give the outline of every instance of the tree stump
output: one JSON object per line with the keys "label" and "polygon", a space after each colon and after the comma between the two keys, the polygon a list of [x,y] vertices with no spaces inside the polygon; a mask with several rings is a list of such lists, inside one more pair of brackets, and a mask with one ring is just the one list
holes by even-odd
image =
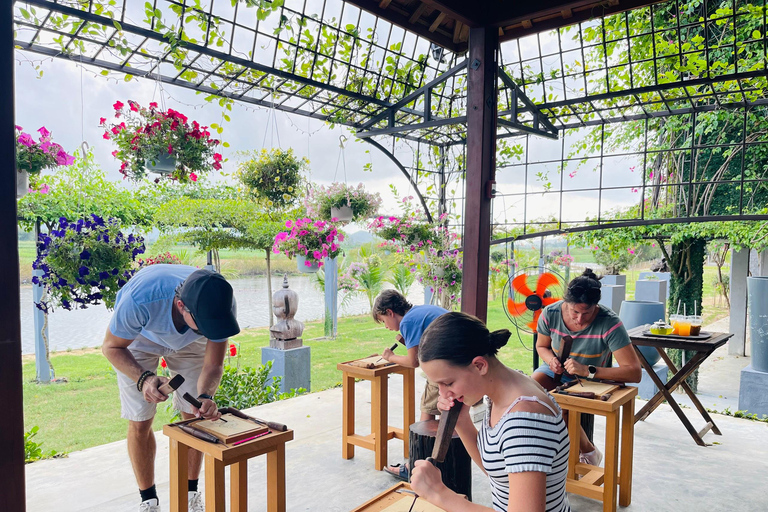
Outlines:
{"label": "tree stump", "polygon": [[[466,495],[471,502],[471,484],[472,478],[471,471],[472,461],[457,433],[454,430],[444,462],[435,465],[441,471],[442,479],[446,486],[455,492]],[[413,423],[409,428],[409,468],[414,467],[414,461],[425,459],[432,454],[439,422],[438,420],[430,420]]]}

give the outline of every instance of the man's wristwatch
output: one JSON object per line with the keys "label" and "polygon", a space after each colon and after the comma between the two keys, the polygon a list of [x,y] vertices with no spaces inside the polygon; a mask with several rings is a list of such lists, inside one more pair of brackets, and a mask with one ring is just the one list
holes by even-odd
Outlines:
{"label": "man's wristwatch", "polygon": [[589,365],[588,368],[588,373],[589,371],[588,378],[589,379],[594,379],[597,369],[597,367],[593,365]]}
{"label": "man's wristwatch", "polygon": [[198,395],[198,400],[202,399],[206,399],[211,400],[214,398],[210,395],[206,394],[203,393]]}

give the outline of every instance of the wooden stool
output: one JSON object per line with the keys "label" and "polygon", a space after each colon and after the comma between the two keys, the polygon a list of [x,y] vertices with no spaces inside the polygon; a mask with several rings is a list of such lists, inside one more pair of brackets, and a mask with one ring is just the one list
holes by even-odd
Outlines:
{"label": "wooden stool", "polygon": [[[450,489],[459,494],[464,494],[471,502],[472,466],[472,461],[459,436],[454,430],[444,462],[434,464],[440,470],[443,483]],[[410,448],[409,467],[413,469],[415,460],[427,459],[432,453],[439,424],[439,420],[428,420],[414,423],[410,427],[409,444]]]}
{"label": "wooden stool", "polygon": [[[409,448],[406,436],[410,425],[415,421],[415,412],[414,369],[396,364],[392,364],[379,368],[370,369],[357,367],[344,363],[338,363],[337,369],[343,371],[343,403],[342,458],[347,459],[354,457],[355,446],[375,451],[375,469],[380,470],[387,464],[387,440],[394,438],[404,440],[404,458],[409,457]],[[355,434],[355,379],[363,379],[371,381],[371,427],[372,433],[366,436]],[[389,427],[388,422],[388,375],[397,373],[403,375],[403,428]]]}
{"label": "wooden stool", "polygon": [[188,508],[187,484],[188,480],[188,452],[190,447],[203,453],[205,462],[205,509],[209,512],[225,512],[225,484],[224,467],[231,465],[230,472],[231,512],[248,512],[247,495],[247,462],[251,457],[267,454],[267,511],[272,512],[286,512],[285,479],[285,443],[293,439],[293,431],[273,432],[253,440],[234,446],[210,443],[194,437],[171,425],[165,425],[162,432],[170,438],[170,464],[171,512],[187,512]]}
{"label": "wooden stool", "polygon": [[[570,445],[566,491],[602,501],[604,512],[616,512],[617,484],[620,490],[618,496],[619,506],[630,506],[631,498],[634,422],[634,400],[637,393],[637,387],[626,387],[613,393],[607,401],[570,396],[556,393],[551,394],[564,411],[568,411],[568,430]],[[604,468],[579,463],[580,417],[582,413],[606,416],[606,440],[604,454]]]}

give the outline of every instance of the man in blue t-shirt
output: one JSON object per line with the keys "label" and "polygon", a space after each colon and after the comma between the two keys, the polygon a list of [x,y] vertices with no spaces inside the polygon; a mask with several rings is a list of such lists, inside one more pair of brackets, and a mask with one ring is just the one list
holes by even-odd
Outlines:
{"label": "man in blue t-shirt", "polygon": [[[142,269],[118,292],[113,315],[101,350],[117,372],[121,406],[121,416],[129,421],[127,443],[129,455],[142,499],[139,512],[160,512],[154,479],[155,439],[152,426],[157,404],[169,398],[158,389],[170,378],[155,375],[160,358],[164,358],[172,376],[179,374],[186,379],[174,394],[174,406],[185,420],[200,417],[216,420],[221,416],[212,398],[221,379],[228,338],[240,332],[236,317],[236,306],[231,285],[218,273],[182,265],[157,264]],[[197,487],[202,457],[200,452],[190,449],[188,473],[188,502],[190,512],[204,512],[204,503]],[[186,391],[203,403],[199,409],[181,399]]]}
{"label": "man in blue t-shirt", "polygon": [[[372,316],[377,323],[383,323],[387,329],[401,332],[397,339],[406,346],[407,354],[400,357],[387,347],[382,354],[382,358],[390,362],[413,368],[419,367],[418,348],[422,334],[431,323],[438,317],[449,311],[439,306],[428,305],[414,306],[407,301],[405,297],[396,290],[391,289],[383,291],[376,299],[372,311]],[[421,413],[420,421],[425,421],[433,419],[440,414],[437,404],[439,393],[438,386],[427,380],[420,406]],[[407,479],[407,469],[399,464],[385,468],[389,472],[399,477]]]}

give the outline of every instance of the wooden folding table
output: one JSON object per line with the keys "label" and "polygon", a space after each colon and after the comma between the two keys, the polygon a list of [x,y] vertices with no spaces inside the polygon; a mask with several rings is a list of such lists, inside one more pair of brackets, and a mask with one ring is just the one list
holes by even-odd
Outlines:
{"label": "wooden folding table", "polygon": [[[711,416],[702,405],[685,380],[690,375],[717,349],[726,343],[734,334],[712,332],[710,337],[706,339],[697,339],[678,336],[664,336],[643,334],[649,330],[650,325],[644,325],[632,329],[628,331],[630,338],[642,365],[659,390],[635,416],[635,422],[646,418],[666,399],[674,411],[697,444],[701,446],[707,446],[702,437],[710,430],[717,435],[722,435]],[[685,415],[671,393],[681,386],[706,422],[705,426],[698,432]],[[655,347],[673,375],[666,384],[661,381],[641,352],[638,346],[648,346]],[[697,352],[694,356],[678,369],[664,350],[669,348]]]}

